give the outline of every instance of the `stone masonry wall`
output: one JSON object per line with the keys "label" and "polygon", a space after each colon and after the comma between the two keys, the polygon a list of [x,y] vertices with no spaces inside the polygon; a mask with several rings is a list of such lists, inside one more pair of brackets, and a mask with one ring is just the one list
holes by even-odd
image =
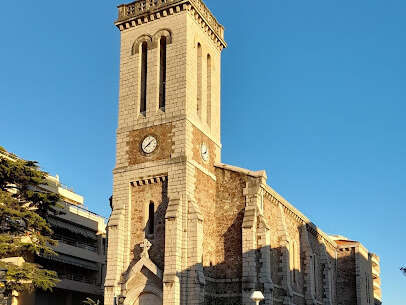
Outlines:
{"label": "stone masonry wall", "polygon": [[[129,165],[134,165],[146,162],[163,160],[171,158],[173,143],[173,123],[168,123],[166,124],[158,125],[132,131],[129,133],[127,145],[128,145],[128,155]],[[144,138],[150,135],[152,135],[156,137],[158,144],[157,148],[153,153],[148,155],[143,152],[141,148],[141,144]]]}
{"label": "stone masonry wall", "polygon": [[215,202],[216,182],[204,173],[196,169],[195,172],[195,179],[196,183],[195,198],[203,217],[203,267],[205,271],[212,266],[214,266],[218,263],[216,253],[217,241],[215,237],[216,235],[216,215]]}
{"label": "stone masonry wall", "polygon": [[[217,152],[215,143],[213,141],[197,128],[193,128],[192,145],[193,143],[192,150],[192,157],[194,161],[195,161],[204,168],[211,173],[214,174],[215,169],[214,168],[214,164],[217,159]],[[203,143],[207,146],[209,153],[209,160],[206,162],[202,160],[201,153],[201,146]]]}
{"label": "stone masonry wall", "polygon": [[[170,123],[175,124],[181,119],[185,119],[186,103],[186,18],[187,12],[182,12],[167,17],[129,28],[121,32],[120,77],[120,83],[117,140],[116,169],[138,162],[137,154],[129,153],[129,148],[133,152],[137,151],[139,143],[133,140],[139,134],[133,130],[144,129],[157,125]],[[172,43],[167,45],[167,67],[166,100],[165,112],[158,109],[159,97],[159,68],[159,50],[154,44],[154,40],[158,39],[159,35],[163,31],[170,31]],[[139,78],[140,68],[140,52],[134,53],[134,45],[141,39],[145,39],[149,42],[148,59],[148,74],[147,111],[145,116],[140,114],[140,82]],[[185,154],[184,145],[177,145],[174,149],[176,155]],[[165,156],[158,154],[157,160]],[[164,151],[166,157],[169,151]],[[168,139],[174,138],[168,136]]]}
{"label": "stone masonry wall", "polygon": [[[141,250],[140,245],[146,237],[152,244],[152,246],[149,252],[151,260],[163,271],[164,265],[164,253],[163,249],[165,248],[165,215],[168,204],[168,189],[167,180],[163,181],[159,180],[151,183],[136,185],[132,188],[132,201],[133,203],[131,215],[131,248],[133,252],[132,258],[134,263],[140,259]],[[148,211],[150,202],[154,202],[155,214],[154,227],[155,227],[153,235],[148,235],[146,229],[148,218]]]}
{"label": "stone masonry wall", "polygon": [[246,184],[246,176],[238,173],[218,168],[216,170],[217,185],[216,190],[216,235],[217,245],[216,252],[217,260],[221,265],[217,267],[218,271],[217,277],[232,279],[240,278],[242,273],[242,255],[241,251],[242,237],[242,231],[241,229],[243,220],[245,204],[245,198],[243,194],[243,190]]}
{"label": "stone masonry wall", "polygon": [[338,266],[338,276],[336,289],[337,291],[337,304],[357,304],[356,276],[355,259],[355,248],[349,248],[347,249],[340,249],[337,254]]}
{"label": "stone masonry wall", "polygon": [[[241,304],[242,249],[242,226],[245,204],[245,198],[243,194],[243,190],[246,184],[246,176],[242,174],[218,168],[215,168],[216,181],[198,170],[196,183],[200,186],[196,194],[196,197],[200,205],[204,219],[203,240],[203,269],[206,280],[204,305],[218,304]],[[204,201],[204,198],[210,198],[210,201]]]}
{"label": "stone masonry wall", "polygon": [[[220,138],[221,133],[220,128],[220,98],[221,76],[221,53],[210,37],[203,31],[202,26],[191,14],[188,14],[186,19],[187,25],[187,64],[186,68],[187,76],[187,104],[186,102],[188,119],[197,127],[205,133],[212,136],[214,142],[220,146]],[[202,60],[201,91],[202,101],[201,118],[197,112],[197,46],[199,42],[202,49]],[[211,125],[207,124],[207,54],[211,55],[212,69],[211,76],[212,80],[211,87]],[[219,159],[215,161],[221,161]],[[220,154],[219,147],[218,148]]]}

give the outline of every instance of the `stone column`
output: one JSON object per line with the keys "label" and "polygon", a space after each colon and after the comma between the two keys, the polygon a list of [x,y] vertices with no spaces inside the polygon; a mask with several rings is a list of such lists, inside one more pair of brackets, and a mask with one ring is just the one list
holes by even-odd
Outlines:
{"label": "stone column", "polygon": [[182,216],[181,212],[182,200],[179,198],[170,198],[166,214],[165,231],[165,266],[163,282],[163,304],[168,305],[180,305],[180,286],[179,273],[181,272],[182,246]]}
{"label": "stone column", "polygon": [[332,305],[332,289],[331,282],[332,282],[331,275],[332,277],[330,263],[328,259],[328,255],[326,249],[326,247],[323,240],[321,247],[321,264],[323,267],[323,288],[324,292],[323,301],[323,305]]}
{"label": "stone column", "polygon": [[192,305],[200,305],[204,304],[204,300],[205,278],[203,272],[202,262],[203,244],[203,217],[198,206],[195,201],[191,200],[189,202],[188,225],[188,252],[187,263],[189,275],[187,289],[188,290],[187,297],[187,304]]}
{"label": "stone column", "polygon": [[278,207],[279,211],[278,216],[278,233],[282,255],[281,256],[281,264],[282,286],[286,290],[286,294],[283,305],[289,305],[293,304],[293,292],[291,286],[290,266],[289,239],[283,206],[279,202]]}
{"label": "stone column", "polygon": [[124,214],[122,210],[115,210],[110,218],[108,226],[108,254],[107,252],[108,260],[107,270],[105,282],[105,286],[104,305],[113,305],[115,296],[121,294],[120,287],[120,282],[122,269],[124,245],[123,244],[123,238],[119,236],[123,234],[123,228],[118,225],[124,222]]}
{"label": "stone column", "polygon": [[270,260],[271,262],[270,254],[271,256],[270,235],[270,228],[265,219],[262,215],[259,218],[260,220],[258,224],[258,246],[260,250],[259,256],[261,264],[259,270],[259,281],[265,298],[264,303],[266,305],[273,305],[273,285],[271,275],[271,267]]}
{"label": "stone column", "polygon": [[312,269],[313,268],[312,264],[313,252],[309,242],[307,226],[306,224],[303,224],[301,230],[301,234],[302,254],[304,258],[303,260],[304,264],[304,277],[305,295],[306,305],[317,305],[316,299],[314,295],[314,281]]}
{"label": "stone column", "polygon": [[242,285],[243,305],[251,305],[250,295],[253,290],[255,290],[257,282],[257,276],[256,253],[257,249],[256,240],[256,220],[257,216],[255,207],[248,208],[248,206],[245,210],[243,223],[242,228],[242,248],[243,268]]}
{"label": "stone column", "polygon": [[114,174],[113,197],[112,206],[113,210],[109,220],[107,228],[108,236],[107,260],[108,262],[106,270],[104,304],[107,305],[114,305],[114,297],[121,294],[121,278],[124,267],[128,262],[129,253],[128,248],[129,248],[128,241],[130,235],[129,224],[131,220],[130,205],[130,186],[128,174],[115,169]]}
{"label": "stone column", "polygon": [[242,305],[251,305],[250,295],[257,287],[258,283],[257,256],[258,252],[257,235],[257,219],[261,206],[261,182],[267,178],[263,177],[259,177],[255,178],[249,177],[244,190],[244,194],[246,198],[246,204],[242,227],[242,252],[243,264],[242,287]]}

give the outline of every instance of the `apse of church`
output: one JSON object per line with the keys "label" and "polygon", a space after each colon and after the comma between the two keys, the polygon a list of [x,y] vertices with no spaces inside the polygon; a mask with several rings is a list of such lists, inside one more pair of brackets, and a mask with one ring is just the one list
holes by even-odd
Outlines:
{"label": "apse of church", "polygon": [[340,236],[330,236],[322,231],[267,184],[267,177],[264,171],[255,172],[221,163],[220,114],[220,89],[221,55],[226,45],[223,27],[201,0],[141,0],[118,6],[119,16],[116,24],[121,34],[119,113],[117,135],[116,166],[114,170],[112,213],[108,226],[109,239],[107,272],[105,284],[105,304],[155,304],[176,305],[253,304],[249,297],[253,290],[261,290],[265,297],[263,304],[321,304],[325,305],[352,304],[380,304],[379,258],[367,250],[359,243]]}

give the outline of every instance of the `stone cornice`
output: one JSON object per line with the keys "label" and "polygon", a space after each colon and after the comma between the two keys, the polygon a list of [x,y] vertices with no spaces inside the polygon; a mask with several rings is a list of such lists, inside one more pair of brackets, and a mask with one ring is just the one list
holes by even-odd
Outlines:
{"label": "stone cornice", "polygon": [[183,11],[189,11],[190,13],[202,27],[204,30],[212,39],[221,50],[227,46],[224,40],[224,27],[220,24],[207,7],[202,0],[138,0],[131,3],[118,6],[118,18],[115,24],[121,31],[125,29],[139,25]]}
{"label": "stone cornice", "polygon": [[260,171],[253,171],[246,169],[230,165],[222,163],[215,163],[214,165],[215,167],[224,169],[245,174],[252,177],[257,178],[262,178],[267,179],[267,176],[265,171],[264,170]]}
{"label": "stone cornice", "polygon": [[264,189],[265,189],[267,195],[271,201],[281,204],[284,208],[285,212],[289,214],[295,218],[304,225],[306,225],[307,230],[313,234],[314,236],[322,238],[327,244],[337,250],[337,245],[334,240],[331,239],[329,235],[322,231],[314,224],[303,214],[292,205],[284,198],[274,190],[267,184]]}

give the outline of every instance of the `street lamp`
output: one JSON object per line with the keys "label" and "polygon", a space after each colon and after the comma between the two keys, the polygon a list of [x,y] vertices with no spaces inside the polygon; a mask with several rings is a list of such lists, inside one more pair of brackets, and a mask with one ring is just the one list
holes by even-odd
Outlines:
{"label": "street lamp", "polygon": [[251,295],[250,299],[256,303],[256,305],[260,305],[259,304],[263,299],[264,301],[264,297],[261,291],[254,291]]}

